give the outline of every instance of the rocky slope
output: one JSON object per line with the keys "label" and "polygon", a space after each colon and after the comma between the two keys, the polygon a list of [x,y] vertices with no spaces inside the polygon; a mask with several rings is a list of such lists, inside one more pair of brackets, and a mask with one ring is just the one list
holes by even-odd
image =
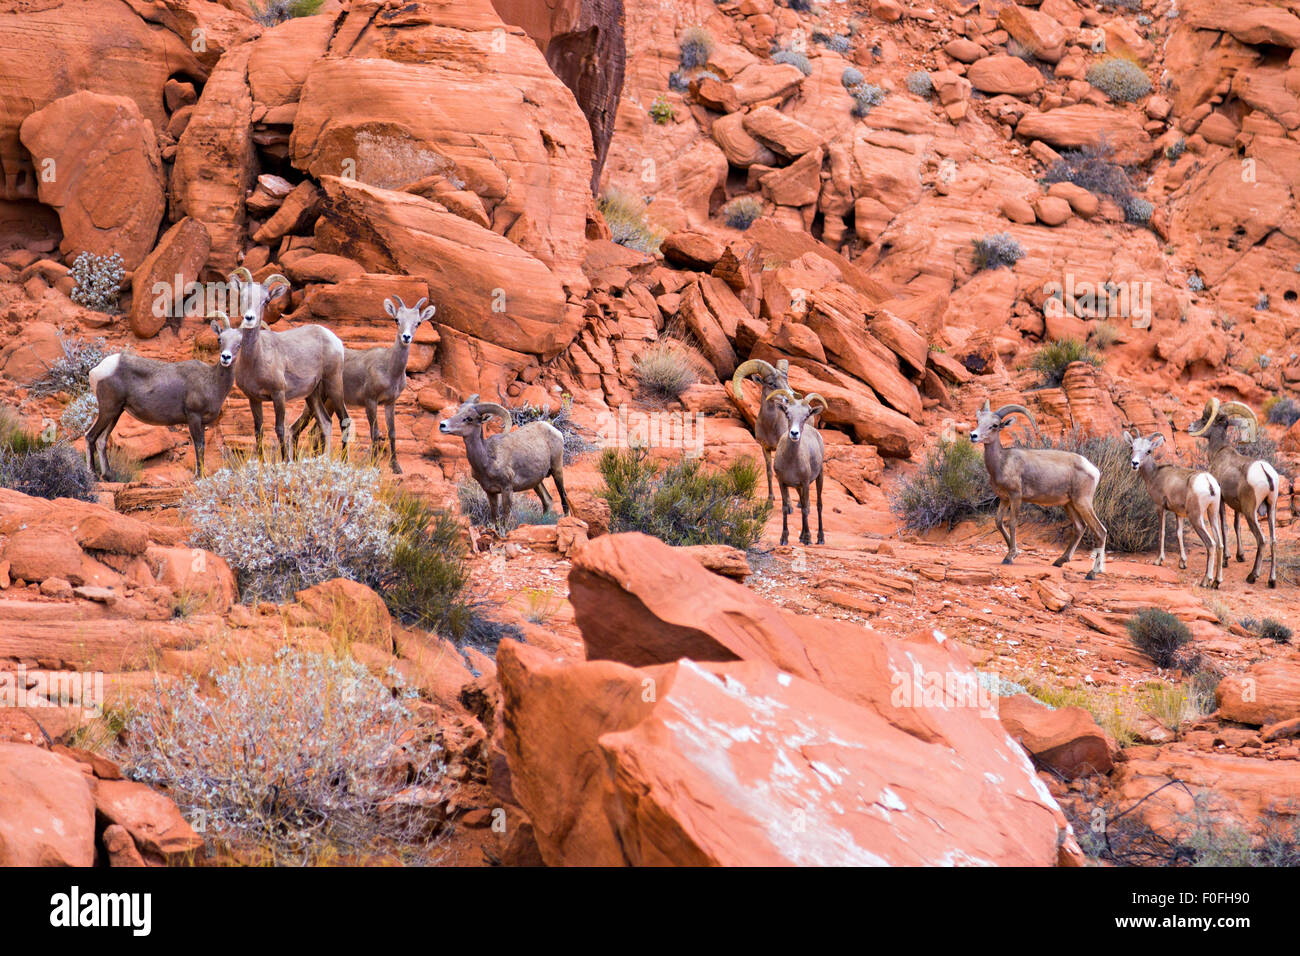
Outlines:
{"label": "rocky slope", "polygon": [[[225,652],[267,660],[281,644],[331,648],[340,607],[365,624],[347,642],[359,660],[418,689],[421,732],[447,749],[457,787],[431,795],[453,863],[1083,863],[1065,814],[1125,808],[1176,779],[1143,807],[1144,820],[1166,833],[1194,810],[1197,791],[1247,829],[1292,816],[1300,777],[1300,656],[1236,624],[1245,615],[1300,626],[1293,561],[1276,592],[1247,586],[1235,561],[1212,598],[1196,589],[1198,550],[1184,572],[1137,554],[1112,557],[1104,581],[1084,581],[1082,560],[1058,570],[1037,531],[1014,567],[988,522],[919,537],[901,533],[888,497],[931,448],[988,401],[1028,405],[1046,435],[1161,431],[1171,457],[1197,452],[1186,431],[1209,395],[1261,405],[1300,386],[1300,8],[1293,4],[1007,2],[783,4],[772,0],[328,1],[316,15],[264,27],[241,0],[0,0],[0,395],[35,431],[58,422],[69,397],[29,391],[74,336],[170,360],[211,355],[204,305],[169,309],[187,283],[217,284],[236,266],[290,278],[294,290],[266,316],[276,329],[322,322],[354,347],[391,342],[384,297],[431,298],[439,312],[416,336],[396,420],[403,488],[451,508],[467,465],[461,440],[437,433],[438,414],[469,393],[555,407],[568,394],[578,424],[615,443],[648,414],[684,413],[709,465],[754,455],[755,389],[738,403],[724,384],[744,359],[789,360],[792,387],[827,397],[826,547],[778,548],[775,515],[758,554],[682,553],[637,536],[608,536],[591,457],[567,470],[575,517],[499,538],[471,531],[475,585],[524,635],[490,656],[393,623],[372,591],[340,581],[283,606],[239,604],[232,574],[214,554],[195,567],[178,509],[194,461],[184,431],[122,421],[113,440],[147,465],[139,483],[103,487],[101,507],[6,494],[0,500],[0,672],[103,671],[111,707],[126,707],[158,674],[203,676]],[[112,762],[67,745],[81,709],[28,706],[1,714],[0,793],[38,793],[0,820],[0,861],[85,863],[184,860],[198,840],[163,802],[125,800]],[[1148,605],[1176,613],[1221,681],[1213,714],[1161,716],[1137,702],[1184,684],[1131,647],[1123,622]],[[701,380],[666,409],[640,394],[635,359],[661,340],[684,343]],[[118,314],[75,305],[70,264],[85,252],[121,255],[126,272]],[[1058,387],[1040,388],[1026,361],[1043,341],[1069,337],[1105,342],[1099,366],[1071,365]],[[1043,180],[1077,149],[1101,149],[1128,171],[1124,189]],[[1140,66],[1154,88],[1126,103],[1088,82],[1089,70],[1115,53]],[[209,456],[251,447],[251,414],[236,394],[209,438]],[[630,198],[659,253],[628,239],[597,198]],[[1024,252],[1010,268],[979,269],[974,242],[1005,232]],[[54,812],[78,822],[57,846],[7,836]],[[1123,717],[1100,727],[1085,708],[1040,706],[1005,683]],[[1280,512],[1279,553],[1297,548],[1288,479]],[[1300,424],[1265,429],[1294,466]],[[727,205],[754,196],[762,216],[742,230]],[[173,621],[176,594],[204,593],[203,609]],[[542,615],[520,595],[553,600]]]}

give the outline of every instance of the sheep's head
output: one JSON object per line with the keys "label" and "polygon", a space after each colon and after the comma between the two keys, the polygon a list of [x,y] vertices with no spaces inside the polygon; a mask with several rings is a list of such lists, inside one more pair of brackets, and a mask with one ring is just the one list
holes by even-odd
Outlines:
{"label": "sheep's head", "polygon": [[791,390],[787,388],[775,391],[765,400],[779,405],[785,413],[787,420],[787,434],[791,442],[798,443],[806,427],[810,427],[809,420],[825,411],[827,404],[824,398],[816,393],[810,393],[800,400]]}
{"label": "sheep's head", "polygon": [[222,367],[230,367],[234,362],[242,342],[242,333],[240,329],[231,327],[229,318],[224,312],[216,311],[208,315],[211,320],[211,328],[218,337],[219,349],[219,360]]}
{"label": "sheep's head", "polygon": [[1164,436],[1159,433],[1155,433],[1145,438],[1141,437],[1139,432],[1131,436],[1126,429],[1123,433],[1126,443],[1132,447],[1131,465],[1134,470],[1139,469],[1143,461],[1164,443]]}
{"label": "sheep's head", "polygon": [[510,411],[500,404],[479,402],[478,395],[473,395],[459,406],[456,412],[450,417],[439,422],[439,431],[444,434],[460,435],[464,437],[481,434],[481,428],[493,417],[501,418],[504,426],[503,433],[510,431],[513,421]]}
{"label": "sheep's head", "polygon": [[982,408],[977,414],[975,426],[970,430],[969,439],[974,444],[980,444],[995,438],[1008,423],[1008,415],[1019,414],[1025,416],[1037,431],[1036,419],[1028,409],[1020,405],[1007,405],[993,411],[987,399]]}
{"label": "sheep's head", "polygon": [[400,297],[394,296],[385,300],[384,307],[387,313],[396,320],[401,344],[409,345],[413,340],[414,334],[420,323],[431,320],[437,309],[432,305],[425,306],[427,299],[422,297],[414,306],[407,306]]}
{"label": "sheep's head", "polygon": [[1247,429],[1247,441],[1255,441],[1258,437],[1258,421],[1254,413],[1247,405],[1237,401],[1223,402],[1212,396],[1207,402],[1199,419],[1189,426],[1189,436],[1207,438],[1211,443],[1226,440],[1227,430],[1235,417],[1245,422]]}
{"label": "sheep's head", "polygon": [[765,394],[789,388],[788,377],[788,360],[780,359],[775,367],[763,360],[751,359],[741,364],[733,373],[732,388],[737,400],[742,400],[741,383],[746,377],[753,377],[758,380]]}
{"label": "sheep's head", "polygon": [[290,290],[290,284],[284,276],[277,274],[271,275],[262,283],[256,282],[247,268],[240,267],[228,277],[231,290],[237,297],[242,329],[253,329],[259,327],[267,305],[283,297]]}

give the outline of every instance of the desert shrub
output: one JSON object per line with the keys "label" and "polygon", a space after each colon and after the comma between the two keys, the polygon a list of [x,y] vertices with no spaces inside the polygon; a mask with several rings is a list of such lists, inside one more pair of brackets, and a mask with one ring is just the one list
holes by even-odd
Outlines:
{"label": "desert shrub", "polygon": [[684,457],[662,469],[643,449],[605,450],[598,465],[605,484],[598,493],[610,506],[610,530],[614,532],[641,531],[674,545],[723,544],[746,550],[759,541],[771,509],[769,502],[753,497],[761,470],[751,458],[740,459],[721,470],[706,471],[700,460]]}
{"label": "desert shrub", "polygon": [[1061,159],[1051,167],[1043,177],[1043,183],[1048,185],[1058,182],[1070,182],[1098,195],[1111,197],[1122,209],[1132,196],[1133,187],[1128,173],[1120,166],[1111,161],[1112,150],[1107,143],[1103,143],[1078,150],[1067,150],[1061,154]]}
{"label": "desert shrub", "polygon": [[779,64],[788,64],[796,66],[806,76],[811,74],[812,70],[811,62],[805,53],[793,50],[786,49],[778,51],[772,55],[772,62]]}
{"label": "desert shrub", "polygon": [[1187,140],[1181,138],[1177,141],[1167,146],[1164,152],[1167,159],[1171,162],[1176,162],[1187,150]]}
{"label": "desert shrub", "polygon": [[[1110,435],[1084,437],[1072,432],[1059,442],[1047,441],[1044,446],[1080,454],[1097,466],[1100,476],[1093,500],[1095,512],[1107,530],[1107,548],[1108,552],[1129,553],[1148,552],[1159,545],[1159,517],[1139,473],[1131,468],[1131,448],[1119,438]],[[1074,532],[1072,524],[1062,508],[1047,508],[1033,512],[1053,526],[1062,540],[1072,539]]]}
{"label": "desert shrub", "polygon": [[1006,50],[1008,55],[1018,58],[1032,65],[1036,64],[1036,52],[1030,45],[1024,44],[1014,39],[1009,39],[1006,44]]}
{"label": "desert shrub", "polygon": [[682,70],[674,70],[669,74],[668,81],[668,88],[674,92],[685,93],[689,91],[690,80]]}
{"label": "desert shrub", "polygon": [[989,235],[973,240],[975,268],[977,272],[1002,267],[1011,267],[1025,255],[1023,248],[1011,234],[1004,232]]}
{"label": "desert shrub", "polygon": [[688,388],[698,380],[697,372],[689,354],[678,344],[670,340],[663,340],[649,346],[634,359],[634,372],[643,389],[653,397],[664,399],[676,399]]}
{"label": "desert shrub", "polygon": [[860,118],[866,117],[874,107],[882,103],[886,95],[885,91],[881,87],[868,83],[862,83],[848,90],[855,101],[851,111],[854,116]]}
{"label": "desert shrub", "polygon": [[385,576],[393,559],[392,510],[380,495],[381,475],[378,469],[318,456],[286,462],[260,462],[254,459],[228,466],[197,482],[182,509],[193,528],[191,543],[221,556],[235,571],[245,601],[283,601],[299,590],[339,576],[370,584]]}
{"label": "desert shrub", "polygon": [[841,83],[846,89],[850,89],[864,82],[864,76],[860,70],[854,67],[846,67],[841,74]]}
{"label": "desert shrub", "polygon": [[705,66],[714,47],[712,35],[702,27],[695,26],[687,29],[683,32],[679,40],[680,64],[683,68],[688,70],[700,68]]}
{"label": "desert shrub", "polygon": [[250,5],[255,20],[264,26],[274,26],[293,18],[311,16],[318,12],[325,0],[265,0],[260,4],[255,0],[250,0]]}
{"label": "desert shrub", "polygon": [[1093,324],[1089,332],[1089,339],[1096,348],[1104,350],[1118,341],[1119,332],[1112,323],[1101,321]]}
{"label": "desert shrub", "polygon": [[905,530],[923,532],[941,525],[951,526],[966,517],[988,513],[994,509],[997,499],[989,483],[988,474],[980,450],[964,438],[953,441],[941,441],[928,453],[924,462],[915,473],[899,482],[891,499],[892,510],[902,520]]}
{"label": "desert shrub", "polygon": [[143,473],[143,463],[120,446],[110,444],[105,454],[106,473],[103,480],[110,482],[128,484],[139,480]]}
{"label": "desert shrub", "polygon": [[813,0],[785,0],[785,6],[792,10],[799,12],[809,12],[812,10]]}
{"label": "desert shrub", "polygon": [[1191,274],[1187,280],[1187,286],[1190,291],[1196,292],[1203,291],[1205,287],[1203,278],[1198,274]]}
{"label": "desert shrub", "polygon": [[1149,201],[1140,197],[1131,197],[1121,204],[1127,222],[1144,225],[1149,223],[1154,210],[1154,205]]}
{"label": "desert shrub", "polygon": [[116,313],[121,285],[125,276],[122,257],[117,253],[105,256],[83,251],[75,259],[69,272],[74,284],[71,298],[76,303],[90,309],[106,313]]}
{"label": "desert shrub", "polygon": [[52,363],[43,375],[32,383],[30,390],[33,395],[48,395],[63,392],[78,395],[89,390],[89,375],[95,366],[106,357],[105,340],[100,338],[87,342],[79,338],[68,338],[59,333],[60,344],[63,354]]}
{"label": "desert shrub", "polygon": [[1042,346],[1031,358],[1029,366],[1040,375],[1039,386],[1051,388],[1059,387],[1067,368],[1075,362],[1083,361],[1094,366],[1100,366],[1100,358],[1085,344],[1075,339],[1056,339]]}
{"label": "desert shrub", "polygon": [[1275,619],[1269,618],[1260,619],[1250,618],[1243,618],[1240,622],[1244,628],[1254,633],[1260,638],[1282,644],[1289,643],[1293,635],[1293,630]]}
{"label": "desert shrub", "polygon": [[908,90],[919,97],[928,98],[933,94],[934,88],[932,79],[928,71],[918,70],[908,74],[905,81]]}
{"label": "desert shrub", "polygon": [[96,480],[82,454],[64,441],[44,446],[36,440],[23,450],[15,450],[11,447],[0,449],[0,486],[29,495],[48,499],[67,498],[89,501],[96,501]]}
{"label": "desert shrub", "polygon": [[1270,307],[1270,296],[1266,293],[1260,293],[1256,303],[1255,308],[1258,311],[1268,311]]}
{"label": "desert shrub", "polygon": [[1086,78],[1091,85],[1105,93],[1112,99],[1121,102],[1133,102],[1151,93],[1151,82],[1144,70],[1134,61],[1122,56],[1115,55],[1106,57],[1092,65],[1087,71]]}
{"label": "desert shrub", "polygon": [[[540,503],[531,491],[516,493],[512,496],[510,519],[503,522],[499,521],[495,527],[502,533],[507,533],[522,525],[555,524],[559,516],[555,511],[543,516]],[[472,524],[480,526],[492,526],[488,498],[478,482],[469,477],[458,482],[457,491],[461,514],[469,519]]]}
{"label": "desert shrub", "polygon": [[1264,406],[1268,423],[1289,427],[1300,420],[1300,406],[1292,399],[1288,397],[1275,397],[1276,400],[1271,400]]}
{"label": "desert shrub", "polygon": [[727,225],[743,231],[749,228],[761,215],[763,210],[762,201],[757,195],[738,196],[731,200],[722,207],[722,214]]}
{"label": "desert shrub", "polygon": [[85,435],[96,420],[98,413],[97,399],[92,392],[86,391],[74,398],[65,408],[60,418],[60,425],[67,440],[75,440]]}
{"label": "desert shrub", "polygon": [[851,36],[842,34],[833,34],[817,40],[830,51],[843,55],[848,54],[852,49],[852,40]]}
{"label": "desert shrub", "polygon": [[648,222],[644,202],[618,190],[609,190],[600,199],[599,208],[611,231],[612,241],[629,248],[652,255],[658,254],[664,235]]}
{"label": "desert shrub", "polygon": [[545,421],[557,429],[562,435],[564,442],[564,464],[570,464],[598,448],[599,444],[586,438],[589,431],[572,419],[573,395],[566,393],[562,395],[559,408],[552,412],[549,404],[539,406],[526,403],[518,406],[508,406],[514,427],[523,426],[536,421]]}
{"label": "desert shrub", "polygon": [[654,101],[648,111],[654,122],[658,125],[666,125],[675,119],[675,112],[665,96],[659,95]]}
{"label": "desert shrub", "polygon": [[303,864],[384,853],[409,861],[421,860],[431,825],[430,810],[403,799],[406,790],[438,784],[445,772],[439,745],[419,743],[418,727],[406,704],[356,660],[282,648],[271,663],[235,665],[212,674],[213,691],[204,694],[192,678],[155,686],[151,700],[129,721],[123,765],[131,778],[164,790],[188,819],[203,818],[203,833],[210,846],[278,864]]}
{"label": "desert shrub", "polygon": [[1153,607],[1139,611],[1126,622],[1126,628],[1135,647],[1150,658],[1158,667],[1167,668],[1174,666],[1178,660],[1178,651],[1192,639],[1190,631],[1177,617],[1165,610]]}

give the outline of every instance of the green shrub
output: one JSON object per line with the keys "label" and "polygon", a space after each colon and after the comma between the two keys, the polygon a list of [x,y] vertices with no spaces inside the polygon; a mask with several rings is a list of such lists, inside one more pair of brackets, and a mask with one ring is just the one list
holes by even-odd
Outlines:
{"label": "green shrub", "polygon": [[663,340],[649,346],[634,359],[634,372],[643,389],[655,398],[676,400],[688,388],[699,380],[697,372],[689,354],[678,344],[669,340]]}
{"label": "green shrub", "polygon": [[599,208],[611,231],[613,242],[650,255],[658,254],[664,236],[662,232],[650,225],[646,215],[645,203],[619,190],[609,190],[599,199]]}
{"label": "green shrub", "polygon": [[734,198],[722,207],[722,214],[727,225],[743,231],[747,229],[762,215],[763,209],[762,201],[758,196],[748,195]]}
{"label": "green shrub", "polygon": [[59,338],[63,354],[52,363],[44,374],[32,383],[30,390],[32,394],[40,396],[66,392],[77,395],[89,390],[89,373],[107,356],[104,350],[105,340],[101,337],[88,343],[78,338],[65,338],[61,332]]}
{"label": "green shrub", "polygon": [[700,68],[706,65],[714,46],[712,35],[706,30],[701,27],[695,26],[687,29],[683,32],[679,41],[680,65],[685,69],[690,70]]}
{"label": "green shrub", "polygon": [[1148,608],[1135,613],[1125,624],[1135,647],[1150,658],[1160,668],[1171,668],[1179,662],[1178,652],[1192,639],[1190,631],[1178,618],[1163,609]]}
{"label": "green shrub", "polygon": [[1118,102],[1133,102],[1151,93],[1151,82],[1144,70],[1135,61],[1122,56],[1115,55],[1106,57],[1092,65],[1085,76],[1090,84]]}
{"label": "green shrub", "polygon": [[899,483],[891,499],[891,506],[907,531],[922,532],[941,525],[951,528],[958,521],[971,516],[989,513],[995,509],[997,499],[989,483],[988,473],[980,450],[964,438],[953,441],[942,441],[928,453],[924,462],[914,474]]}
{"label": "green shrub", "polygon": [[1167,146],[1164,152],[1167,159],[1171,162],[1175,162],[1187,151],[1187,143],[1186,139],[1181,138],[1177,141]]}
{"label": "green shrub", "polygon": [[110,314],[116,312],[122,283],[125,277],[122,257],[117,252],[105,257],[87,251],[78,254],[69,272],[74,284],[71,298],[76,303],[90,309]]}
{"label": "green shrub", "polygon": [[1261,620],[1250,618],[1243,618],[1241,622],[1242,626],[1263,639],[1273,641],[1280,644],[1290,643],[1293,635],[1292,629],[1272,618],[1265,618]]}
{"label": "green shrub", "polygon": [[1005,232],[988,235],[972,241],[974,248],[974,263],[976,272],[1003,267],[1011,267],[1025,255],[1023,248],[1011,234]]}
{"label": "green shrub", "polygon": [[1085,344],[1075,339],[1056,339],[1042,346],[1030,359],[1030,368],[1039,373],[1040,378],[1039,387],[1055,388],[1060,386],[1067,368],[1075,362],[1085,362],[1095,367],[1101,364],[1098,356]]}
{"label": "green shrub", "polygon": [[811,74],[812,70],[811,60],[804,53],[793,50],[780,50],[772,55],[772,62],[779,64],[788,64],[796,66],[806,76]]}
{"label": "green shrub", "polygon": [[648,111],[656,125],[666,125],[673,121],[675,117],[675,113],[671,105],[664,95],[659,95],[655,100]]}
{"label": "green shrub", "polygon": [[0,486],[29,495],[48,499],[67,498],[88,501],[97,501],[95,478],[82,454],[66,443],[61,442],[43,446],[38,440],[23,439],[14,441],[23,450],[15,450],[13,446],[0,450]]}
{"label": "green shrub", "polygon": [[129,722],[122,762],[128,777],[165,791],[189,821],[203,820],[202,834],[210,847],[273,865],[337,862],[340,854],[353,860],[387,853],[409,862],[421,862],[430,850],[427,835],[436,823],[434,808],[401,799],[406,792],[439,785],[445,771],[439,746],[425,744],[400,689],[398,697],[356,660],[283,648],[269,664],[244,663],[213,673],[213,691],[203,694],[193,678],[155,684],[152,697]]}
{"label": "green shrub", "polygon": [[1127,222],[1143,225],[1149,224],[1154,210],[1154,205],[1149,201],[1140,197],[1131,197],[1121,204]]}
{"label": "green shrub", "polygon": [[661,470],[643,449],[605,450],[598,465],[605,484],[598,493],[610,506],[610,530],[614,532],[639,531],[652,535],[672,545],[724,544],[746,550],[758,542],[771,509],[769,502],[754,497],[760,470],[751,458],[739,459],[721,471],[706,471],[698,459],[683,458]]}
{"label": "green shrub", "polygon": [[928,98],[933,94],[934,88],[932,79],[928,71],[918,70],[908,74],[905,81],[908,90],[919,97]]}

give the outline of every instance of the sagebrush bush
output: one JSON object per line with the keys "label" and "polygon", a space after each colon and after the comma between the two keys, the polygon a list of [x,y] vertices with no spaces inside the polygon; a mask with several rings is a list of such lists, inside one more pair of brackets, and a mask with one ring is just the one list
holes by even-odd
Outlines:
{"label": "sagebrush bush", "polygon": [[12,447],[0,448],[0,486],[29,495],[48,499],[67,498],[88,501],[96,501],[96,480],[83,455],[70,445],[63,442],[46,445],[40,444],[39,440],[29,439],[15,443],[25,446],[20,451]]}
{"label": "sagebrush bush", "polygon": [[53,362],[43,374],[30,385],[30,392],[35,395],[45,395],[67,392],[77,396],[89,390],[89,374],[106,356],[104,339],[100,338],[87,342],[79,338],[69,338],[60,333],[59,340],[63,354]]}
{"label": "sagebrush bush", "polygon": [[743,231],[747,229],[762,215],[763,207],[761,198],[754,195],[738,196],[731,200],[722,207],[722,214],[727,225]]}
{"label": "sagebrush bush", "polygon": [[851,111],[854,116],[860,118],[866,117],[870,112],[872,108],[882,103],[886,95],[885,90],[877,85],[866,83],[862,83],[848,90],[855,101]]}
{"label": "sagebrush bush", "polygon": [[1118,102],[1133,102],[1151,93],[1151,83],[1149,77],[1139,64],[1123,56],[1114,55],[1106,57],[1092,65],[1087,71],[1086,78],[1090,84]]}
{"label": "sagebrush bush", "polygon": [[700,68],[706,65],[714,46],[712,35],[702,27],[695,26],[684,30],[679,40],[680,64],[683,68],[688,70]]}
{"label": "sagebrush bush", "polygon": [[664,237],[663,233],[648,222],[645,202],[620,191],[611,189],[601,196],[598,206],[611,231],[612,242],[653,256],[658,253]]}
{"label": "sagebrush bush", "polygon": [[214,689],[206,694],[192,678],[156,684],[150,701],[129,721],[123,764],[128,777],[165,791],[188,820],[203,819],[202,834],[210,847],[276,865],[365,860],[380,854],[419,863],[430,848],[427,841],[434,811],[404,797],[442,782],[445,769],[438,744],[422,742],[406,704],[356,660],[283,648],[270,664],[239,664],[212,674]]}
{"label": "sagebrush bush", "polygon": [[1149,224],[1154,210],[1154,205],[1149,201],[1140,197],[1131,197],[1121,204],[1127,222],[1143,225]]}
{"label": "sagebrush bush", "polygon": [[1137,649],[1148,656],[1159,668],[1172,668],[1178,661],[1178,651],[1192,639],[1190,631],[1177,617],[1167,611],[1157,608],[1146,608],[1131,616],[1125,624],[1131,639]]}
{"label": "sagebrush bush", "polygon": [[598,493],[610,506],[610,530],[614,532],[641,531],[673,545],[724,544],[746,550],[758,542],[771,509],[769,503],[754,496],[761,470],[751,458],[740,459],[721,470],[707,471],[700,460],[685,457],[661,469],[642,449],[605,450],[598,465],[605,484]]}
{"label": "sagebrush bush", "polygon": [[1097,195],[1111,197],[1123,210],[1132,197],[1133,185],[1128,173],[1120,166],[1111,161],[1113,151],[1106,142],[1097,145],[1063,152],[1060,160],[1051,167],[1043,177],[1043,183],[1049,185],[1058,182],[1069,182],[1084,188]]}
{"label": "sagebrush bush", "polygon": [[634,372],[643,389],[653,397],[664,399],[677,399],[685,390],[698,381],[698,374],[688,352],[672,340],[663,340],[649,346],[634,359]]}
{"label": "sagebrush bush", "polygon": [[863,83],[865,78],[863,74],[859,69],[850,66],[845,68],[842,72],[841,77],[841,83],[846,89],[850,89]]}
{"label": "sagebrush bush", "polygon": [[1250,618],[1243,618],[1240,623],[1245,628],[1263,639],[1272,641],[1280,644],[1289,643],[1293,635],[1292,629],[1273,618],[1265,618],[1261,620]]}
{"label": "sagebrush bush", "polygon": [[1111,322],[1099,321],[1093,324],[1089,331],[1089,340],[1096,348],[1104,350],[1115,344],[1119,337],[1119,331]]}
{"label": "sagebrush bush", "polygon": [[68,403],[60,417],[60,425],[67,440],[73,441],[85,435],[97,418],[98,410],[97,399],[91,391],[85,391]]}
{"label": "sagebrush bush", "polygon": [[[507,533],[522,525],[555,524],[559,516],[554,510],[543,516],[540,503],[531,491],[515,493],[512,497],[510,518],[506,521],[498,521],[497,530]],[[457,484],[458,500],[461,514],[469,519],[472,524],[480,526],[491,526],[491,520],[488,498],[481,486],[473,478],[465,478]]]}
{"label": "sagebrush bush", "polygon": [[1196,292],[1203,291],[1205,287],[1203,278],[1198,274],[1191,274],[1187,280],[1187,286],[1190,291]]}
{"label": "sagebrush bush", "polygon": [[806,76],[811,74],[812,70],[811,62],[806,54],[794,50],[784,49],[778,51],[772,55],[772,62],[779,64],[789,64],[795,66]]}
{"label": "sagebrush bush", "polygon": [[384,577],[391,565],[395,541],[389,529],[395,516],[380,494],[382,477],[378,469],[327,457],[315,457],[283,462],[262,462],[252,459],[220,470],[198,481],[182,508],[192,527],[191,544],[221,556],[235,572],[245,601],[283,601],[299,590],[339,576],[370,584]]}
{"label": "sagebrush bush", "polygon": [[928,71],[918,70],[908,74],[905,81],[908,90],[915,95],[928,99],[934,92],[933,81]]}
{"label": "sagebrush bush", "polygon": [[1025,255],[1024,249],[1011,234],[1004,232],[989,235],[973,240],[975,269],[977,272],[1002,267],[1011,267]]}
{"label": "sagebrush bush", "polygon": [[990,485],[981,450],[964,438],[953,441],[942,441],[930,451],[921,467],[912,475],[899,482],[891,499],[891,506],[907,531],[922,532],[945,524],[949,529],[960,520],[971,516],[989,513],[995,509],[997,498]]}
{"label": "sagebrush bush", "polygon": [[1266,403],[1265,409],[1268,423],[1289,427],[1300,420],[1300,406],[1292,399],[1288,397],[1279,397]]}
{"label": "sagebrush bush", "polygon": [[71,300],[89,309],[110,314],[116,312],[122,283],[125,277],[122,257],[117,252],[105,257],[87,251],[79,254],[69,270],[74,283]]}
{"label": "sagebrush bush", "polygon": [[1045,344],[1036,351],[1030,360],[1029,367],[1039,373],[1039,387],[1055,388],[1060,386],[1066,371],[1071,364],[1081,361],[1097,367],[1101,364],[1098,356],[1084,343],[1072,338],[1054,340]]}
{"label": "sagebrush bush", "polygon": [[254,0],[250,0],[250,5],[255,20],[264,26],[274,26],[293,18],[312,16],[322,7],[324,0],[265,0],[261,4]]}
{"label": "sagebrush bush", "polygon": [[599,448],[599,443],[586,438],[588,431],[572,418],[573,395],[566,393],[561,398],[559,408],[552,412],[549,404],[539,406],[526,403],[518,406],[508,406],[514,427],[524,426],[535,421],[546,421],[561,433],[564,443],[564,464],[570,464]]}

